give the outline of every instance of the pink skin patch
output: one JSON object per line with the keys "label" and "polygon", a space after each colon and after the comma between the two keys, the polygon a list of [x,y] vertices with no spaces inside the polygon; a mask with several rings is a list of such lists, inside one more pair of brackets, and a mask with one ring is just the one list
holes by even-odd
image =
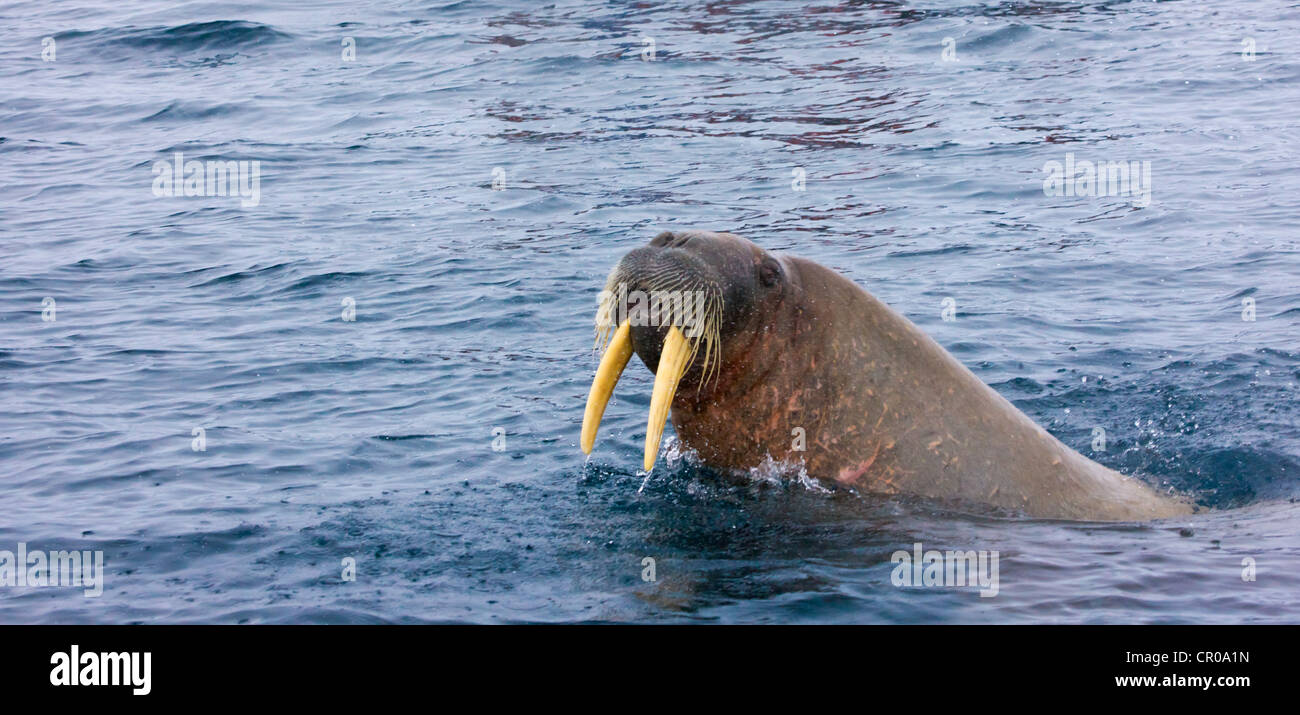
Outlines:
{"label": "pink skin patch", "polygon": [[842,484],[849,485],[856,483],[867,471],[871,467],[879,453],[880,446],[878,445],[870,458],[859,463],[855,466],[843,467],[837,474],[836,481]]}

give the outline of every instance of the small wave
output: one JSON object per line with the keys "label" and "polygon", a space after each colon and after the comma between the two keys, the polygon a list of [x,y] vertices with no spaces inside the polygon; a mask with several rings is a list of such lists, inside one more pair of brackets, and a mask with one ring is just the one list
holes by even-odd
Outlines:
{"label": "small wave", "polygon": [[[255,278],[263,278],[274,275],[278,275],[291,267],[290,262],[281,262],[266,266],[253,266],[249,268],[219,275],[187,286],[192,289],[203,288],[231,283],[236,283]],[[206,268],[199,271],[204,273],[213,271],[215,269]]]}
{"label": "small wave", "polygon": [[747,476],[751,482],[785,487],[793,483],[811,492],[826,494],[831,494],[832,490],[822,485],[819,481],[808,474],[806,466],[802,461],[776,460],[768,453],[760,464],[747,470]]}
{"label": "small wave", "polygon": [[673,434],[664,439],[660,455],[669,469],[676,470],[683,467],[698,468],[703,467],[703,461],[696,451],[687,446]]}
{"label": "small wave", "polygon": [[[801,461],[777,460],[768,454],[761,463],[746,470],[737,472],[736,476],[752,484],[764,484],[784,487],[792,484],[797,485],[811,492],[828,494],[833,492],[808,474],[805,464]],[[705,468],[704,463],[696,451],[687,446],[676,436],[666,437],[659,456],[670,470],[685,468],[694,470]]]}
{"label": "small wave", "polygon": [[[145,122],[164,121],[190,121],[211,119],[231,116],[242,108],[241,104],[231,103],[209,103],[178,100],[171,102],[164,107],[145,117],[141,121]],[[214,159],[229,160],[225,157],[202,157],[205,161]]]}
{"label": "small wave", "polygon": [[180,52],[195,52],[217,50],[231,51],[268,45],[291,38],[289,34],[264,24],[238,20],[191,23],[168,27],[164,26],[145,28],[107,28],[91,31],[78,31],[62,33],[56,37],[60,42],[86,40],[102,50],[117,49]]}

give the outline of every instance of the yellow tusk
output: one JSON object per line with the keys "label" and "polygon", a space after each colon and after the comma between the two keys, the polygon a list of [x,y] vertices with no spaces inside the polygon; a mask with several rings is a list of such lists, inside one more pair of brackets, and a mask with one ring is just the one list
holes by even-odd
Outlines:
{"label": "yellow tusk", "polygon": [[644,466],[647,473],[652,469],[656,460],[662,435],[674,394],[687,366],[691,353],[689,343],[677,327],[671,326],[663,346],[655,379],[649,413],[645,450]]}
{"label": "yellow tusk", "polygon": [[629,324],[626,320],[616,331],[607,349],[602,358],[592,382],[586,406],[580,440],[582,451],[587,454],[591,454],[599,425],[613,390],[633,353]]}

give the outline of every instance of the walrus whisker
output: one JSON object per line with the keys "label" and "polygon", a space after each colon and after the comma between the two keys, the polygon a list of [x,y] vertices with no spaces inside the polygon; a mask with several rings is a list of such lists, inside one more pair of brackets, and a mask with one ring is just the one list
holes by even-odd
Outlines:
{"label": "walrus whisker", "polygon": [[[647,302],[640,317],[650,324],[668,328],[662,346],[648,418],[644,465],[647,472],[652,470],[674,395],[683,376],[694,363],[703,345],[703,362],[697,392],[720,374],[720,327],[724,302],[719,288],[668,266],[654,270],[637,283]],[[633,351],[631,336],[634,316],[628,306],[618,304],[626,299],[628,281],[624,280],[623,271],[617,267],[610,275],[598,303],[595,321],[595,350],[602,355],[590,389],[583,421],[580,446],[589,455],[608,401]]]}
{"label": "walrus whisker", "polygon": [[[651,301],[648,319],[650,323],[687,330],[693,328],[694,335],[684,335],[690,348],[686,367],[692,365],[703,343],[704,361],[701,367],[702,378],[697,385],[697,392],[720,374],[720,324],[724,303],[717,287],[688,275],[673,267],[657,267],[639,281],[652,301],[655,294],[677,295],[676,310],[668,310],[666,317],[661,307]],[[619,312],[617,302],[627,293],[618,289],[628,284],[620,267],[616,267],[609,276],[596,312],[595,341],[594,350],[600,354],[605,351],[620,317],[629,318]],[[694,326],[688,325],[686,303],[696,294],[704,296],[695,304]],[[622,306],[622,313],[628,313],[628,306]]]}

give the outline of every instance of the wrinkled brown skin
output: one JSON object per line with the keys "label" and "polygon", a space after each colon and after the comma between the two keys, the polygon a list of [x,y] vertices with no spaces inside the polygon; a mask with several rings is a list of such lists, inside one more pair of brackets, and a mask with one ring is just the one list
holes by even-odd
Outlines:
{"label": "wrinkled brown skin", "polygon": [[[862,491],[981,503],[1034,517],[1076,520],[1144,520],[1188,514],[1193,508],[1182,499],[1161,495],[1139,481],[1103,467],[1067,447],[1009,403],[916,326],[846,278],[805,258],[770,254],[744,238],[723,232],[664,233],[623,260],[630,277],[649,264],[705,265],[710,279],[722,283],[728,304],[721,332],[721,373],[702,385],[700,358],[687,371],[672,403],[671,418],[679,438],[711,467],[722,470],[747,469],[771,458],[804,463],[810,477]],[[657,365],[665,328],[632,328],[634,351],[653,372]],[[806,452],[793,451],[796,426],[806,430]]]}

